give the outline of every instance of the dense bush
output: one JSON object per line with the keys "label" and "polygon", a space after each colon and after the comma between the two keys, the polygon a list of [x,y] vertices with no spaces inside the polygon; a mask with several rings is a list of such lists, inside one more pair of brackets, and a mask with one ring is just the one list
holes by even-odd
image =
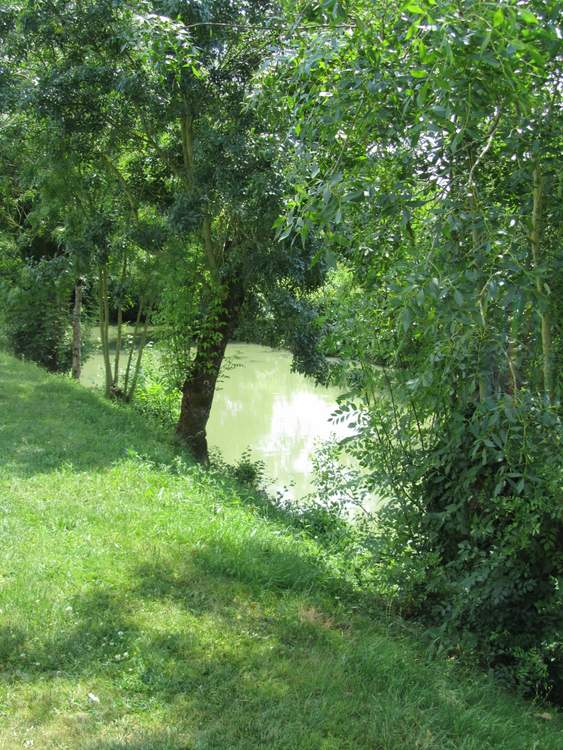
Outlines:
{"label": "dense bush", "polygon": [[[506,396],[500,401],[487,403],[464,417],[451,413],[434,431],[428,431],[425,447],[405,430],[402,442],[381,441],[381,432],[390,429],[388,412],[366,416],[356,454],[371,471],[371,481],[387,489],[388,501],[379,513],[372,564],[375,571],[376,590],[393,600],[405,614],[418,616],[427,623],[437,647],[464,657],[477,658],[506,682],[532,694],[547,696],[559,703],[563,697],[563,643],[560,630],[563,623],[563,508],[561,502],[562,470],[560,457],[561,427],[555,410],[530,397],[517,399]],[[405,426],[408,422],[408,408],[399,409],[396,418]]]}
{"label": "dense bush", "polygon": [[71,319],[70,310],[72,281],[66,269],[66,259],[60,257],[49,260],[45,259],[22,266],[17,283],[4,291],[3,320],[4,332],[9,348],[18,356],[35,361],[50,371],[65,372],[70,369],[72,356],[71,343]]}
{"label": "dense bush", "polygon": [[335,256],[341,280],[326,298],[325,353],[338,346],[340,383],[345,379],[350,393],[343,409],[358,433],[348,444],[376,489],[388,495],[373,547],[373,568],[377,589],[429,623],[437,645],[462,654],[473,653],[499,675],[531,692],[556,693],[560,684],[562,563],[560,382],[561,340],[561,250],[560,105],[554,93],[560,76],[558,4],[474,1],[406,4],[395,12],[386,6],[356,0],[334,23],[324,19],[309,38],[291,43],[282,63],[267,67],[263,81],[274,124],[283,112],[293,140],[293,195],[287,202],[282,233],[305,237],[313,230],[323,230],[326,254]]}
{"label": "dense bush", "polygon": [[234,335],[234,339],[241,342],[257,344],[274,348],[287,346],[287,341],[284,332],[275,318],[270,312],[265,310],[253,301],[253,304],[247,304],[243,309],[240,320]]}
{"label": "dense bush", "polygon": [[560,494],[563,476],[552,447],[561,443],[555,438],[558,426],[552,413],[538,404],[536,410],[530,404],[518,414],[513,412],[513,424],[502,414],[495,425],[491,423],[499,413],[495,410],[484,410],[466,421],[461,427],[444,431],[431,451],[421,487],[421,496],[426,512],[418,516],[422,549],[436,553],[436,566],[421,588],[431,617],[441,631],[468,649],[478,645],[482,655],[499,675],[530,690],[552,691],[555,696],[563,688],[563,643],[561,635],[563,600],[560,585],[563,578],[563,511]]}

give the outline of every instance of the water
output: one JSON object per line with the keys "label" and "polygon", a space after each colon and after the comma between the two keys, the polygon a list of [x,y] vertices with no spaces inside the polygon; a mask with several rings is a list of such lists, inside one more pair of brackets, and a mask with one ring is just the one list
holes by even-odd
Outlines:
{"label": "water", "polygon": [[[315,386],[311,380],[291,371],[291,353],[253,344],[230,344],[227,348],[226,359],[217,388],[208,426],[208,443],[211,448],[218,448],[226,462],[236,463],[247,448],[251,448],[251,457],[264,462],[266,474],[274,490],[285,491],[289,497],[299,498],[311,491],[312,454],[318,442],[333,435],[344,436],[346,427],[331,423],[330,417],[336,406],[338,389]],[[103,362],[101,354],[94,354],[84,365],[81,382],[90,386],[101,386],[103,382]]]}
{"label": "water", "polygon": [[246,448],[250,448],[253,456],[264,462],[267,476],[274,480],[273,487],[279,489],[288,488],[289,496],[300,497],[311,491],[312,455],[316,444],[334,434],[343,435],[343,427],[331,423],[330,417],[336,407],[337,389],[316,386],[312,381],[297,373],[291,372],[291,353],[251,344],[232,344],[227,347],[228,362],[236,364],[234,368],[229,367],[217,390],[208,426],[208,441],[210,445],[218,447],[229,464],[235,462]]}

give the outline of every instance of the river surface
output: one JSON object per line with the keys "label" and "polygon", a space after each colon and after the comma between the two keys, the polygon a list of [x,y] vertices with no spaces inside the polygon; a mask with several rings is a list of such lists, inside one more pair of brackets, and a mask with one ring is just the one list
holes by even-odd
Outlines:
{"label": "river surface", "polygon": [[[292,356],[289,352],[253,344],[235,343],[227,346],[226,359],[217,388],[208,425],[208,441],[211,448],[218,448],[227,463],[236,463],[246,449],[250,449],[252,459],[264,461],[266,475],[272,489],[282,491],[290,498],[300,498],[311,491],[312,455],[317,444],[335,434],[340,437],[346,435],[346,427],[331,422],[331,415],[336,407],[338,389],[315,386],[312,380],[291,371]],[[91,386],[103,386],[103,361],[101,353],[94,353],[83,366],[82,383]]]}

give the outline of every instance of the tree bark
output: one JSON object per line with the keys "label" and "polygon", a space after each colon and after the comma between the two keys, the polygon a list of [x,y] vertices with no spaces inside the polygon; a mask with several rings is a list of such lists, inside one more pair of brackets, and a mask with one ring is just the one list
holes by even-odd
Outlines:
{"label": "tree bark", "polygon": [[109,399],[112,395],[113,387],[113,381],[109,350],[109,307],[108,296],[107,273],[107,267],[103,264],[100,269],[99,292],[100,316],[100,333],[105,373],[105,394]]}
{"label": "tree bark", "polygon": [[185,442],[196,459],[203,463],[208,463],[208,448],[206,430],[217,381],[227,345],[233,334],[239,319],[240,311],[244,296],[242,284],[237,281],[229,284],[214,330],[207,333],[204,340],[199,343],[195,359],[182,388],[182,398],[180,415],[176,430],[181,439]]}
{"label": "tree bark", "polygon": [[141,368],[142,357],[147,340],[148,327],[149,323],[150,309],[149,307],[146,314],[138,350],[132,379],[129,390],[124,391],[125,400],[130,401],[133,399],[137,383]]}
{"label": "tree bark", "polygon": [[130,347],[125,372],[123,390],[127,401],[129,380],[133,356],[135,349],[135,343],[137,339],[139,329],[143,310],[144,302],[143,298],[140,299],[135,323]]}
{"label": "tree bark", "polygon": [[81,320],[82,298],[82,292],[83,280],[79,277],[76,281],[74,291],[74,305],[72,319],[72,378],[79,380],[81,373]]}
{"label": "tree bark", "polygon": [[117,389],[119,384],[119,378],[120,370],[119,370],[122,341],[123,319],[123,310],[120,304],[117,311],[117,325],[116,340],[114,360],[114,372],[113,377],[114,389]]}
{"label": "tree bark", "polygon": [[124,290],[127,272],[127,255],[125,255],[123,263],[118,300],[117,329],[114,365],[114,373],[113,377],[114,389],[119,389],[119,368],[122,340],[123,318],[123,300]]}
{"label": "tree bark", "polygon": [[[533,200],[532,219],[531,245],[533,261],[536,272],[536,286],[540,302],[545,296],[541,265],[542,260],[541,253],[543,209],[543,178],[540,168],[536,166],[533,173],[533,183],[532,196]],[[546,309],[540,312],[541,324],[541,340],[543,364],[543,383],[545,396],[548,401],[553,401],[552,335],[549,311]]]}

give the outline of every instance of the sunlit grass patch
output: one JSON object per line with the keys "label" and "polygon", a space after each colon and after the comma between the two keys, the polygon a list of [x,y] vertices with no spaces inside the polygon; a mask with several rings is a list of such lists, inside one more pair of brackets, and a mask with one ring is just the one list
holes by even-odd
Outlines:
{"label": "sunlit grass patch", "polygon": [[550,721],[536,716],[542,711],[503,692],[481,675],[462,673],[451,660],[431,660],[402,623],[353,610],[347,581],[326,564],[317,543],[278,518],[267,518],[244,500],[243,490],[226,479],[177,460],[175,446],[147,422],[62,378],[52,377],[0,354],[0,392],[3,396],[0,436],[0,745],[4,750],[26,747],[56,750],[398,750],[425,748],[429,750],[557,750],[561,745],[561,722],[552,710]]}

